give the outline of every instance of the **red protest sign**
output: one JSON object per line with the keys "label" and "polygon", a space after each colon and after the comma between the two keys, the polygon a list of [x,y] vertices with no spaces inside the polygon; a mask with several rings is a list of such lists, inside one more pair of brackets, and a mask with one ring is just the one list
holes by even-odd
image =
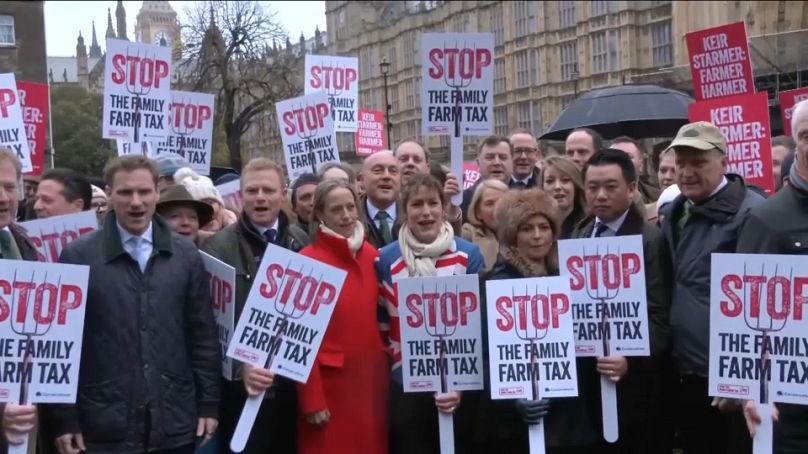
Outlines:
{"label": "red protest sign", "polygon": [[783,133],[788,136],[792,135],[791,124],[791,117],[793,110],[797,103],[808,99],[808,87],[781,92],[779,95],[779,100],[783,124]]}
{"label": "red protest sign", "polygon": [[765,190],[769,194],[774,193],[774,183],[770,136],[770,130],[767,92],[694,103],[689,106],[689,118],[690,122],[703,121],[710,122],[719,128],[727,143],[728,171],[742,176],[748,184],[753,184]]}
{"label": "red protest sign", "polygon": [[36,176],[41,175],[44,168],[44,155],[49,106],[49,88],[47,84],[43,84],[27,82],[18,82],[17,85],[26,135],[31,153],[32,171],[25,174]]}
{"label": "red protest sign", "polygon": [[359,115],[358,128],[355,135],[356,156],[365,157],[387,148],[386,137],[384,133],[384,114],[380,111],[365,109],[359,109]]}
{"label": "red protest sign", "polygon": [[754,82],[745,26],[744,22],[739,22],[718,27],[687,33],[686,38],[695,95],[697,101],[754,93]]}
{"label": "red protest sign", "polygon": [[463,190],[467,189],[473,186],[477,181],[480,178],[479,165],[473,162],[465,162],[463,165]]}

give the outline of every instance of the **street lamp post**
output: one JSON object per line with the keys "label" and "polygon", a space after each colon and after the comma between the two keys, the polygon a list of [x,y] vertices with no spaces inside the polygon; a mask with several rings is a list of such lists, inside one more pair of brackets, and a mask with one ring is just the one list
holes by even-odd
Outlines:
{"label": "street lamp post", "polygon": [[391,64],[385,55],[380,62],[379,66],[383,79],[384,92],[385,110],[386,133],[387,139],[388,147],[392,147],[390,140],[390,131],[392,127],[392,123],[390,117],[391,106],[388,100],[388,76]]}

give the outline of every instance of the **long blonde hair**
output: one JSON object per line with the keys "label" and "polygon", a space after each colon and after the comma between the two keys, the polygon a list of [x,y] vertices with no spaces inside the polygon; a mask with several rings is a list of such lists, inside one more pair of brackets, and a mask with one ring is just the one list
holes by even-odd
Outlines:
{"label": "long blonde hair", "polygon": [[468,221],[472,226],[483,229],[488,228],[484,224],[483,220],[478,217],[477,211],[482,200],[483,192],[487,189],[492,189],[501,191],[503,194],[508,192],[509,189],[507,185],[501,181],[493,178],[489,178],[482,181],[477,185],[470,202],[467,214]]}
{"label": "long blonde hair", "polygon": [[540,176],[540,188],[544,191],[544,181],[546,172],[548,167],[552,167],[570,178],[575,188],[573,211],[577,208],[582,209],[586,208],[585,190],[582,177],[581,172],[572,160],[564,156],[551,156],[544,159]]}

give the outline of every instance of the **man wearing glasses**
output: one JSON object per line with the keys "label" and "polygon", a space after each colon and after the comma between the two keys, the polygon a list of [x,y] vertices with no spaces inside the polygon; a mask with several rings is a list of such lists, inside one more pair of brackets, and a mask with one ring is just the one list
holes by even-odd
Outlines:
{"label": "man wearing glasses", "polygon": [[512,145],[513,151],[513,169],[509,186],[513,189],[524,189],[531,188],[537,185],[539,170],[535,165],[541,160],[543,153],[539,148],[536,137],[528,130],[524,129],[518,129],[512,132],[509,139]]}

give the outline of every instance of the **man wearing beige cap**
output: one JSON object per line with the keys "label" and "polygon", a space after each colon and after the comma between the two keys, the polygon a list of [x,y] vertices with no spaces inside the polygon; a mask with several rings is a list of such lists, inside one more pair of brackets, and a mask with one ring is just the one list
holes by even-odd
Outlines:
{"label": "man wearing beige cap", "polygon": [[682,193],[663,210],[662,232],[672,257],[673,283],[670,324],[672,332],[674,362],[679,374],[676,402],[680,437],[685,453],[742,454],[751,452],[751,442],[738,404],[722,399],[712,399],[707,394],[709,353],[710,283],[711,253],[736,253],[739,231],[750,208],[763,202],[763,197],[749,190],[740,176],[727,173],[726,143],[718,128],[707,122],[697,122],[684,125],[668,148],[675,151],[678,185]]}

